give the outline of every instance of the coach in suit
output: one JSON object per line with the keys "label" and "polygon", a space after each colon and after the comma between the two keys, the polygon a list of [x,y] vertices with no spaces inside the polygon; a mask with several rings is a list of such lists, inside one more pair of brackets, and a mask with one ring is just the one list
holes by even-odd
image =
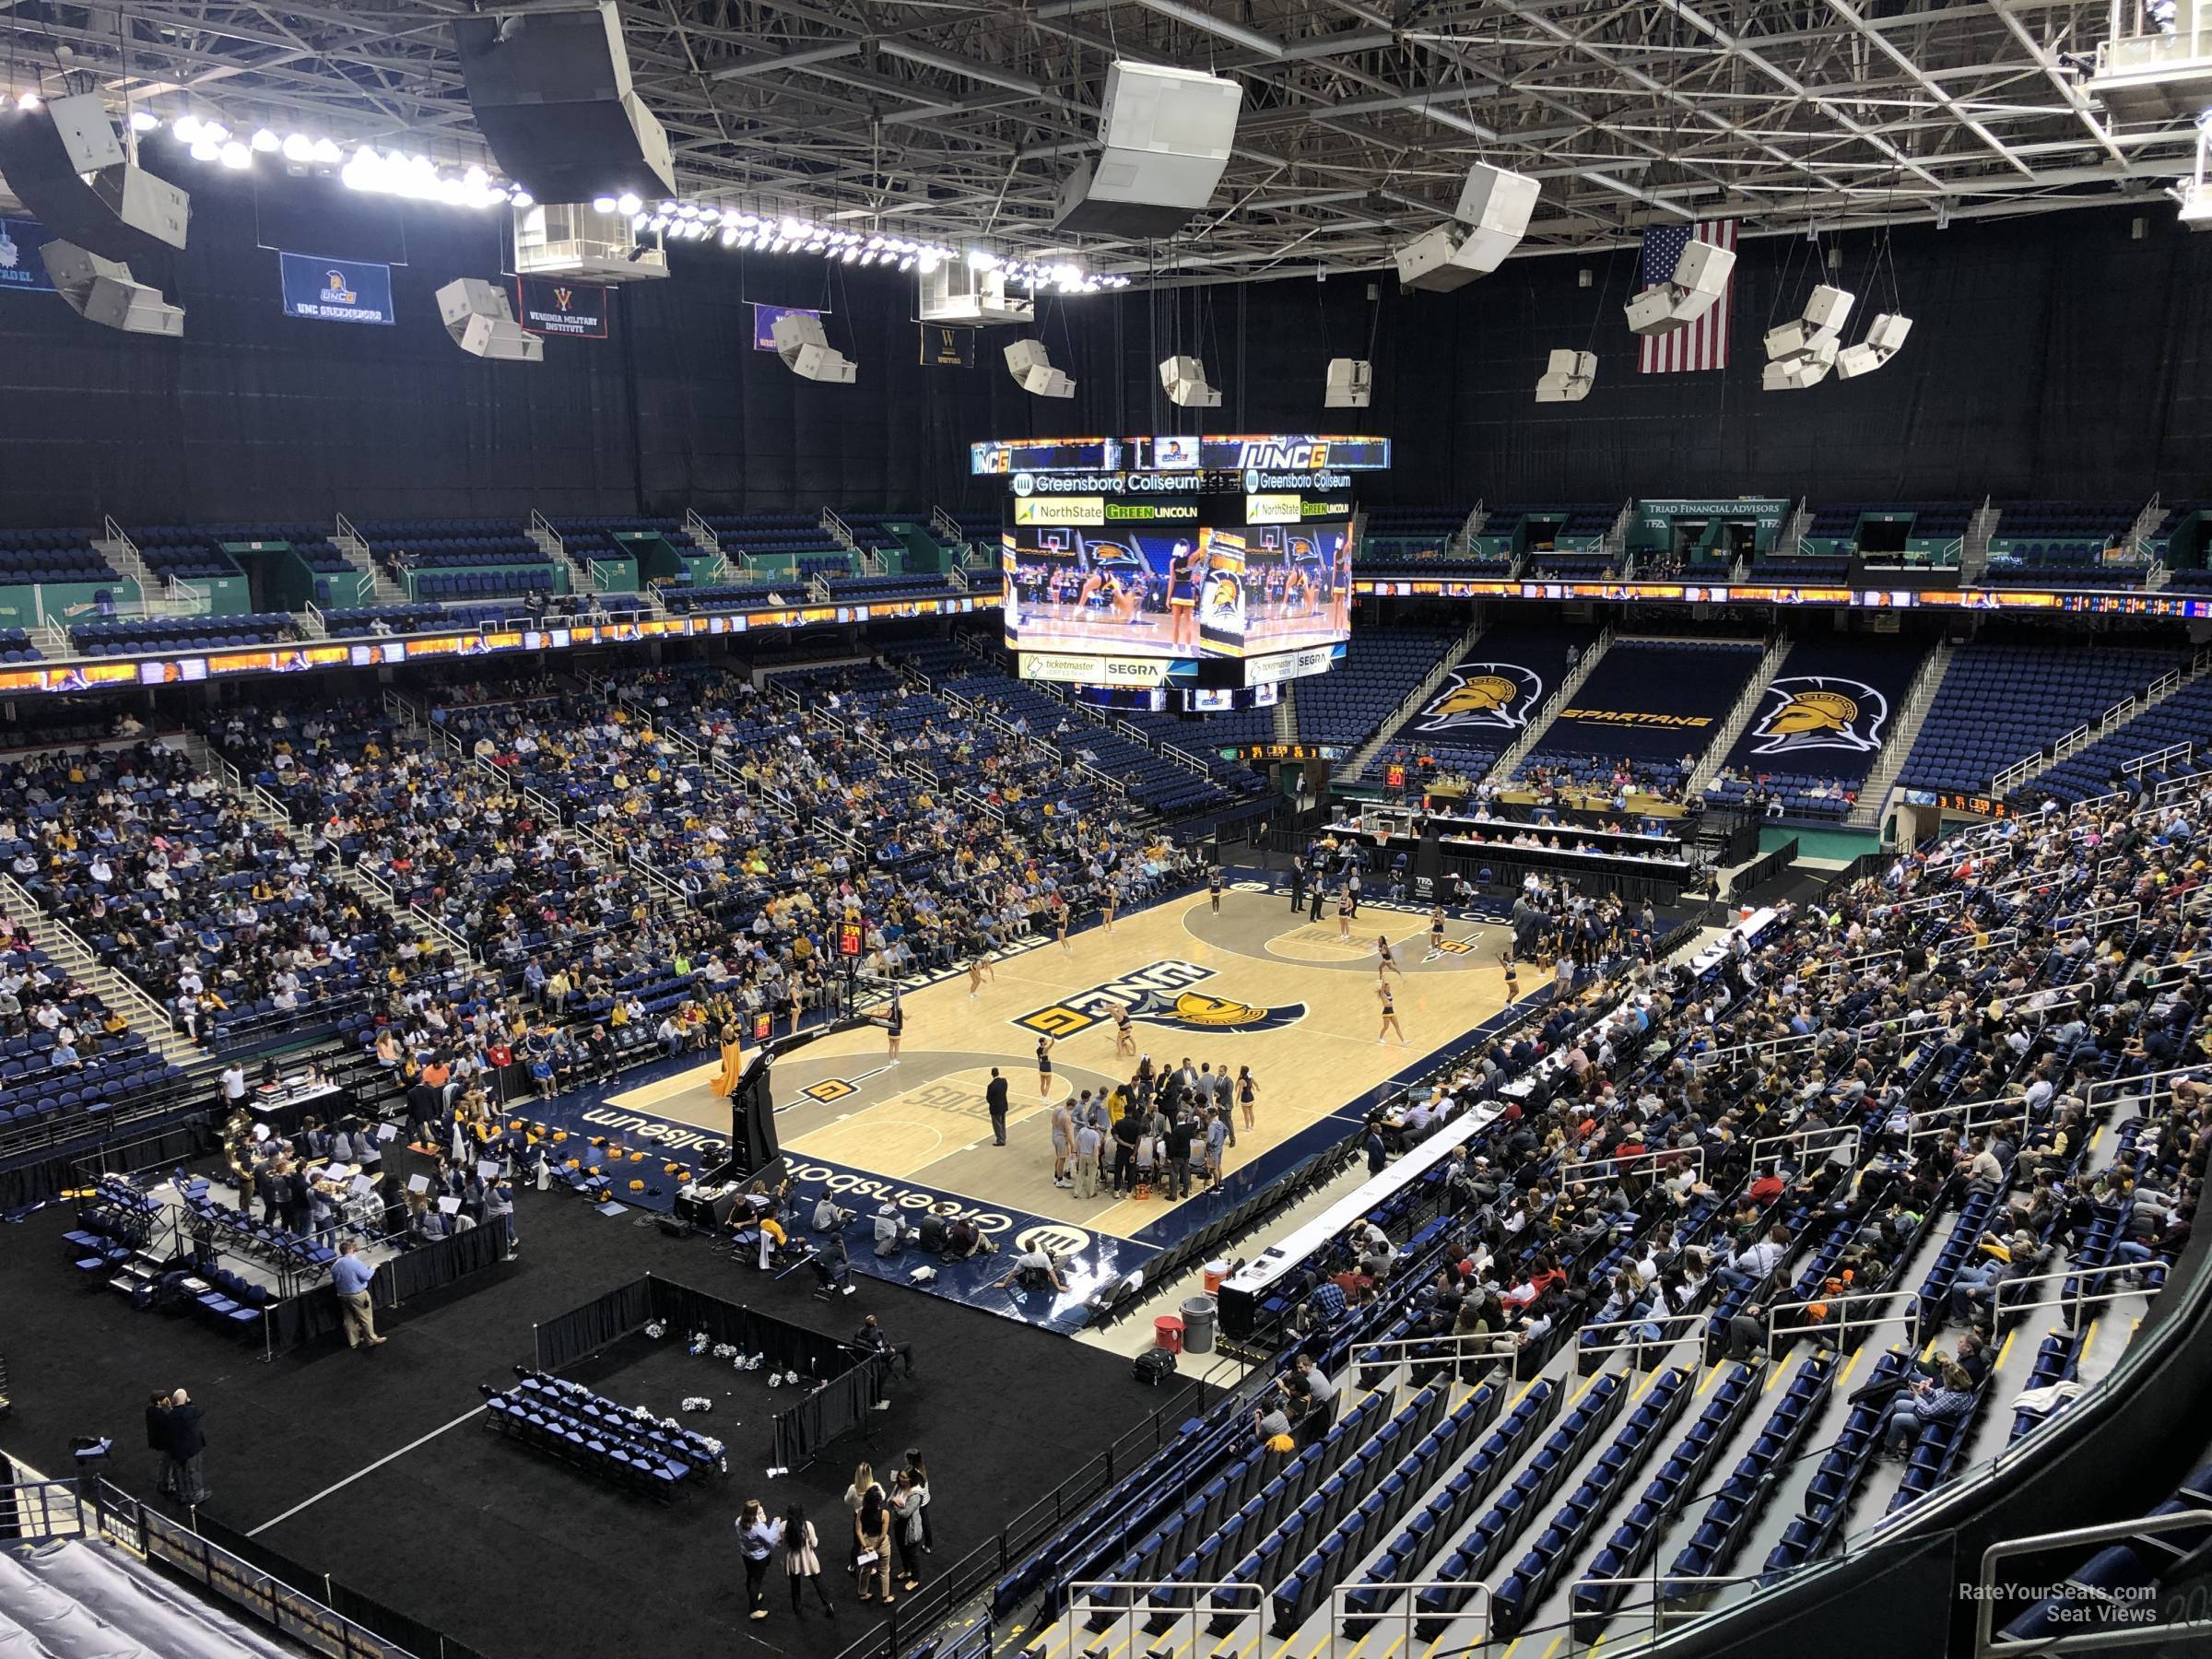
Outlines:
{"label": "coach in suit", "polygon": [[1008,1084],[994,1065],[991,1071],[991,1077],[986,1088],[986,1101],[995,1146],[1006,1146],[1006,1124],[1008,1109]]}

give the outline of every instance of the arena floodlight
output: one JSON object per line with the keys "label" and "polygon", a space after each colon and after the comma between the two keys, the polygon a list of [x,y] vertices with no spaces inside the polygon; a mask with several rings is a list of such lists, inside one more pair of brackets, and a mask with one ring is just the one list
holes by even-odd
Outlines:
{"label": "arena floodlight", "polygon": [[1694,239],[1686,243],[1670,278],[1633,297],[1624,309],[1631,333],[1647,337],[1672,333],[1707,313],[1725,291],[1736,257],[1733,251]]}
{"label": "arena floodlight", "polygon": [[1011,377],[1025,392],[1040,397],[1072,398],[1077,384],[1066,373],[1051,363],[1047,349],[1042,342],[1035,339],[1017,340],[1004,347],[1003,355]]}
{"label": "arena floodlight", "polygon": [[1547,370],[1536,383],[1536,401],[1540,403],[1579,402],[1586,398],[1594,383],[1597,365],[1595,353],[1568,349],[1552,349],[1548,354]]}

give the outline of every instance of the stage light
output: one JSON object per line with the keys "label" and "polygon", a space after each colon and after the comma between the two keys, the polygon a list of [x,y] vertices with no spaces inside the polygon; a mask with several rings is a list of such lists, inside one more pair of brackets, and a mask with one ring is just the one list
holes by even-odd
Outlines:
{"label": "stage light", "polygon": [[219,159],[223,147],[215,141],[203,137],[191,146],[189,153],[194,160],[214,161]]}
{"label": "stage light", "polygon": [[190,146],[198,142],[201,131],[201,124],[194,116],[186,115],[178,118],[173,126],[174,135],[180,143]]}
{"label": "stage light", "polygon": [[915,255],[908,255],[901,258],[898,268],[902,273],[913,269],[917,263]]}
{"label": "stage light", "polygon": [[605,215],[611,215],[619,210],[628,213],[636,213],[639,205],[636,197],[626,197],[619,200],[614,196],[600,195],[594,198],[592,204],[594,211]]}
{"label": "stage light", "polygon": [[665,232],[670,222],[665,217],[656,214],[648,220],[648,228],[652,232],[658,234]]}
{"label": "stage light", "polygon": [[265,127],[256,130],[250,140],[251,147],[254,152],[264,154],[276,153],[282,147],[281,141],[274,132]]}
{"label": "stage light", "polygon": [[723,227],[721,233],[721,243],[725,249],[734,246],[741,235],[740,228],[733,223]]}
{"label": "stage light", "polygon": [[229,141],[231,135],[229,129],[218,121],[205,121],[200,124],[199,136],[204,139],[210,140],[218,146]]}
{"label": "stage light", "polygon": [[150,132],[159,128],[162,124],[159,117],[145,110],[135,110],[130,113],[129,122],[132,130],[141,133]]}
{"label": "stage light", "polygon": [[218,158],[224,167],[233,170],[243,170],[252,167],[253,152],[246,143],[233,140],[222,145]]}
{"label": "stage light", "polygon": [[335,140],[326,137],[315,141],[311,151],[311,159],[318,165],[331,166],[339,165],[343,153]]}
{"label": "stage light", "polygon": [[630,216],[629,222],[633,232],[646,229],[650,226],[651,216],[641,209]]}
{"label": "stage light", "polygon": [[34,111],[41,107],[42,100],[36,91],[23,93],[18,100],[18,108],[24,111]]}
{"label": "stage light", "polygon": [[971,268],[986,270],[994,268],[1001,263],[998,256],[987,250],[973,247],[966,253],[966,262]]}
{"label": "stage light", "polygon": [[299,164],[306,164],[312,159],[313,143],[303,135],[294,134],[286,136],[279,147],[286,161]]}

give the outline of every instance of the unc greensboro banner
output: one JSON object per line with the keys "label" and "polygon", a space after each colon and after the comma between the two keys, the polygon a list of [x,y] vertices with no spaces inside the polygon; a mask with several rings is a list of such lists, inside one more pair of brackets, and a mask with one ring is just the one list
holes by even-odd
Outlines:
{"label": "unc greensboro banner", "polygon": [[281,252],[280,258],[283,306],[287,315],[304,319],[388,325],[394,323],[390,265],[324,259]]}
{"label": "unc greensboro banner", "polygon": [[772,329],[777,319],[783,316],[806,316],[819,319],[823,312],[814,309],[776,306],[753,301],[755,345],[757,350],[774,351],[776,347]]}
{"label": "unc greensboro banner", "polygon": [[0,290],[53,292],[53,285],[44,269],[41,251],[50,235],[44,227],[37,221],[17,218],[0,218]]}
{"label": "unc greensboro banner", "polygon": [[918,324],[920,340],[919,359],[923,366],[958,367],[964,368],[972,367],[974,360],[974,334],[972,330],[933,324]]}
{"label": "unc greensboro banner", "polygon": [[517,277],[517,321],[524,330],[541,335],[605,339],[608,334],[607,288],[603,285],[571,281],[564,278]]}

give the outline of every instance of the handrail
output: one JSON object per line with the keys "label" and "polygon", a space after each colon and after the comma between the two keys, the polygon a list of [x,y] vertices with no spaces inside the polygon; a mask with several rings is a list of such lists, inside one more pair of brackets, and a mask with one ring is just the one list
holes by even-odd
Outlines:
{"label": "handrail", "polygon": [[47,910],[10,875],[0,871],[0,897],[5,899],[12,913],[29,924],[41,924],[56,932],[65,947],[81,952],[87,961],[104,973],[114,984],[100,986],[103,1001],[111,988],[120,989],[124,998],[138,1005],[144,1013],[173,1033],[182,1032],[182,1022],[171,1010],[133,982],[127,974],[107,966],[88,943],[54,912]]}
{"label": "handrail", "polygon": [[[2212,1509],[2196,1508],[1998,1541],[1983,1550],[1975,1598],[1975,1659],[1994,1659],[2000,1654],[2022,1651],[2043,1656],[2109,1651],[2169,1651],[2166,1644],[2177,1636],[2212,1632],[2212,1618],[2185,1619],[2171,1624],[2154,1625],[2129,1619],[2109,1629],[2043,1637],[2018,1644],[1998,1642],[1994,1622],[2001,1601],[1995,1576],[1996,1564],[2002,1559],[2066,1548],[2074,1550],[2181,1530],[2202,1531],[2212,1524]],[[2090,1605],[2103,1606],[2111,1599],[2098,1595],[2093,1586],[2076,1586],[2068,1580],[2053,1587],[2055,1594],[2080,1588]]]}

